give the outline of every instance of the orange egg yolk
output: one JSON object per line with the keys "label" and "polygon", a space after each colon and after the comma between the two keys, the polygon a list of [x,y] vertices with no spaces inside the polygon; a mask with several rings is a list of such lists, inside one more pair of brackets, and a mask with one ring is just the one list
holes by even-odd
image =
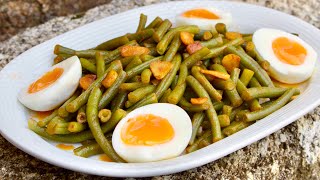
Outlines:
{"label": "orange egg yolk", "polygon": [[194,18],[211,19],[219,19],[221,18],[217,15],[205,9],[194,9],[192,10],[191,10],[184,12],[182,16],[190,18]]}
{"label": "orange egg yolk", "polygon": [[52,114],[53,111],[52,110],[50,111],[36,111],[34,115],[34,117],[38,119],[38,120],[42,120],[48,116]]}
{"label": "orange egg yolk", "polygon": [[63,150],[73,150],[74,148],[74,146],[72,145],[60,144],[58,144],[55,146]]}
{"label": "orange egg yolk", "polygon": [[111,159],[105,154],[103,154],[99,156],[99,160],[107,162],[113,162],[112,159]]}
{"label": "orange egg yolk", "polygon": [[153,145],[165,143],[173,139],[174,135],[174,130],[173,128],[167,119],[151,114],[147,114],[143,115],[140,115],[136,117],[129,119],[121,130],[121,138],[125,144],[134,145],[146,145],[151,146]]}
{"label": "orange egg yolk", "polygon": [[279,37],[272,42],[272,47],[274,52],[278,59],[287,64],[294,65],[300,65],[304,63],[306,55],[307,55],[307,50],[300,44],[285,37]]}
{"label": "orange egg yolk", "polygon": [[28,93],[35,93],[44,89],[55,82],[63,73],[65,71],[61,68],[56,68],[46,73],[40,78],[36,81],[31,84],[28,89]]}

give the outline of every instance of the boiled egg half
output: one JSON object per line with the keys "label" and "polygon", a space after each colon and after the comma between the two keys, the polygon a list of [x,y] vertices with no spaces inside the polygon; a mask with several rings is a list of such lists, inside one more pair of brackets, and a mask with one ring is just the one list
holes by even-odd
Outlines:
{"label": "boiled egg half", "polygon": [[205,30],[211,30],[218,23],[224,23],[227,27],[227,28],[231,26],[232,21],[232,17],[230,13],[225,11],[220,10],[212,7],[208,8],[197,8],[186,11],[176,17],[176,22],[178,26],[185,25],[197,25],[200,29]]}
{"label": "boiled egg half", "polygon": [[113,148],[114,148],[118,155],[128,162],[147,162],[158,161],[171,158],[176,157],[183,153],[183,152],[187,146],[192,134],[192,127],[191,120],[187,113],[181,108],[175,105],[164,103],[157,103],[138,108],[131,112],[124,118],[120,121],[113,132],[112,141]]}
{"label": "boiled egg half", "polygon": [[53,109],[59,106],[65,101],[74,93],[77,88],[82,74],[82,70],[79,58],[77,56],[73,56],[53,66],[44,74],[32,83],[26,87],[22,89],[18,96],[19,101],[24,105],[30,109],[36,111],[48,111]]}
{"label": "boiled egg half", "polygon": [[313,72],[317,58],[317,54],[315,50],[307,43],[297,36],[280,30],[267,28],[263,28],[256,31],[253,35],[253,42],[255,45],[256,49],[261,56],[270,63],[270,68],[269,72],[271,77],[283,83],[294,84],[302,82],[310,78]]}

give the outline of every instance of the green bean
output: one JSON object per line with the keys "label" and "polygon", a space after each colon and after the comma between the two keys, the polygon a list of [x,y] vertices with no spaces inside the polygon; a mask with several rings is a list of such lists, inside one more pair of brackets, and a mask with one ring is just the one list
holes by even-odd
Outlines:
{"label": "green bean", "polygon": [[147,20],[147,16],[141,13],[140,15],[140,19],[139,24],[137,28],[136,32],[138,32],[142,31],[145,27]]}
{"label": "green bean", "polygon": [[157,97],[155,93],[152,93],[148,95],[144,98],[132,106],[128,109],[129,112],[137,108],[150,104],[156,103],[158,102]]}
{"label": "green bean", "polygon": [[125,83],[126,77],[126,73],[123,71],[121,71],[114,83],[106,90],[102,96],[100,101],[99,104],[99,109],[102,109],[108,105],[118,92],[119,87],[124,81]]}
{"label": "green bean", "polygon": [[198,34],[197,32],[194,36],[194,40],[202,40],[203,38],[203,37],[205,30],[201,30],[201,28]]}
{"label": "green bean", "polygon": [[76,118],[78,123],[83,123],[87,122],[86,117],[86,112],[85,114],[86,109],[86,105],[83,105],[83,106],[79,108],[77,115],[77,117]]}
{"label": "green bean", "polygon": [[71,133],[68,129],[67,127],[54,127],[53,132],[51,133],[58,135],[66,135]]}
{"label": "green bean", "polygon": [[200,142],[210,137],[212,140],[212,132],[209,130],[207,130],[204,134],[195,141],[192,145],[187,148],[186,149],[187,153],[190,153],[196,151],[199,147]]}
{"label": "green bean", "polygon": [[249,54],[252,58],[256,58],[255,59],[258,63],[264,70],[268,71],[270,67],[270,63],[264,59],[256,49],[254,44],[251,40],[250,42],[247,42],[246,48],[247,54]]}
{"label": "green bean", "polygon": [[220,64],[212,64],[210,67],[210,69],[221,72],[225,74],[229,74],[228,73],[224,66]]}
{"label": "green bean", "polygon": [[55,134],[55,130],[54,130],[56,125],[58,124],[56,123],[62,122],[66,122],[64,119],[59,116],[55,116],[48,124],[46,130],[47,133],[53,135],[51,134]]}
{"label": "green bean", "polygon": [[156,42],[160,42],[160,41],[168,30],[169,30],[172,25],[172,23],[167,19],[165,19],[160,25],[155,32],[152,37],[153,37],[153,38]]}
{"label": "green bean", "polygon": [[120,85],[119,89],[122,91],[133,91],[139,88],[144,87],[149,85],[141,82],[133,82],[131,83],[124,83]]}
{"label": "green bean", "polygon": [[253,60],[250,56],[243,52],[238,50],[233,46],[229,46],[227,49],[229,52],[237,55],[240,56],[241,60],[241,64],[246,68],[247,68],[251,70],[255,73],[255,76],[260,83],[264,86],[274,87],[273,83],[268,75],[260,66],[257,62]]}
{"label": "green bean", "polygon": [[130,79],[135,76],[142,73],[142,71],[150,67],[150,64],[155,61],[162,60],[162,56],[161,56],[154,58],[148,61],[144,62],[141,64],[133,68],[128,71],[127,72],[128,79]]}
{"label": "green bean", "polygon": [[171,89],[170,88],[166,90],[163,95],[159,101],[159,103],[167,103],[168,102],[167,99],[171,92]]}
{"label": "green bean", "polygon": [[218,115],[219,122],[221,127],[223,128],[229,126],[230,124],[230,119],[228,115],[224,114],[220,115]]}
{"label": "green bean", "polygon": [[84,58],[80,58],[80,61],[82,68],[87,70],[92,73],[96,74],[97,73],[96,70],[97,69],[95,64],[94,64],[90,61]]}
{"label": "green bean", "polygon": [[201,41],[200,44],[205,47],[210,48],[215,48],[215,47],[223,45],[223,41],[221,37],[220,36],[207,41]]}
{"label": "green bean", "polygon": [[242,105],[238,107],[233,109],[233,110],[229,116],[231,122],[234,121],[237,114],[239,112],[243,110],[247,109],[247,107],[245,103],[243,104]]}
{"label": "green bean", "polygon": [[101,53],[97,52],[96,55],[96,65],[97,71],[96,69],[97,74],[97,78],[101,77],[101,75],[102,77],[105,71],[105,64],[103,55]]}
{"label": "green bean", "polygon": [[[47,133],[45,128],[40,128],[42,127],[38,126],[36,121],[31,119],[28,122],[28,127],[37,134],[47,139],[54,141],[66,143],[79,143],[83,141],[88,140],[93,138],[93,136],[90,130],[88,130],[77,133],[65,135],[51,135]],[[101,128],[104,134],[112,130],[122,118],[126,115],[126,111],[122,110],[123,109],[119,109],[112,113],[111,119],[108,122],[103,124]]]}
{"label": "green bean", "polygon": [[140,43],[145,44],[145,43],[148,44],[155,44],[156,46],[156,43],[153,38],[154,37],[151,37],[147,39]]}
{"label": "green bean", "polygon": [[212,63],[215,64],[222,64],[222,58],[219,56],[212,58]]}
{"label": "green bean", "polygon": [[85,124],[80,123],[76,122],[71,122],[69,123],[68,124],[68,131],[72,132],[73,133],[81,132],[82,131],[86,129],[87,127],[87,125]]}
{"label": "green bean", "polygon": [[153,28],[157,28],[163,21],[160,17],[156,17],[146,28],[147,29]]}
{"label": "green bean", "polygon": [[80,58],[95,58],[95,54],[98,52],[102,53],[104,55],[108,55],[109,53],[108,51],[92,50],[82,50],[78,51],[68,48],[64,47],[60,45],[56,45],[54,51],[55,54],[62,54],[75,55],[79,57]]}
{"label": "green bean", "polygon": [[186,84],[185,81],[188,74],[188,69],[186,65],[185,64],[181,64],[179,72],[179,76],[178,79],[177,84],[170,94],[167,99],[168,102],[172,104],[177,104],[180,100],[183,95],[186,88]]}
{"label": "green bean", "polygon": [[[226,93],[225,91],[226,95],[230,101],[232,106],[235,107],[236,107],[240,106],[243,102],[237,90],[235,88],[231,90],[227,90]],[[233,69],[231,73],[230,80],[233,81],[234,84],[236,84],[238,80],[240,72],[240,69],[236,68],[234,69]]]}
{"label": "green bean", "polygon": [[58,54],[54,59],[54,64],[60,63],[61,62],[70,57],[72,57],[70,55],[66,54]]}
{"label": "green bean", "polygon": [[58,55],[60,54],[75,55],[75,50],[68,48],[65,47],[60,45],[55,45],[54,50],[54,54]]}
{"label": "green bean", "polygon": [[186,80],[189,86],[197,93],[199,97],[204,97],[208,98],[209,109],[207,110],[206,111],[207,116],[211,124],[212,128],[213,142],[214,142],[218,141],[222,139],[221,133],[221,129],[217,115],[217,114],[210,99],[210,97],[208,93],[206,91],[201,85],[194,77],[189,75]]}
{"label": "green bean", "polygon": [[[280,96],[288,90],[287,88],[283,88],[273,87],[274,88],[268,87],[255,87],[253,88],[249,88],[247,93],[243,96],[244,99],[248,101],[253,99],[260,98],[275,98]],[[294,95],[298,95],[299,93],[299,91],[295,91]]]}
{"label": "green bean", "polygon": [[225,34],[227,32],[227,28],[225,24],[223,23],[217,23],[215,26],[216,31],[221,34]]}
{"label": "green bean", "polygon": [[219,111],[222,110],[224,103],[222,102],[214,102],[212,103],[215,110],[215,111]]}
{"label": "green bean", "polygon": [[111,114],[112,114],[110,110],[108,109],[101,109],[98,114],[99,120],[100,118],[101,123],[105,123],[106,122],[111,118]]}
{"label": "green bean", "polygon": [[261,85],[255,77],[252,77],[249,83],[249,87],[263,87]]}
{"label": "green bean", "polygon": [[262,109],[262,106],[260,104],[258,99],[254,99],[248,102],[250,111],[256,111]]}
{"label": "green bean", "polygon": [[152,47],[148,48],[150,51],[148,54],[148,55],[155,56],[159,56],[158,51],[157,53],[156,47]]}
{"label": "green bean", "polygon": [[127,97],[128,93],[126,92],[120,91],[117,96],[113,99],[111,109],[112,113],[113,112],[118,109],[120,109],[124,107],[124,104],[127,99]]}
{"label": "green bean", "polygon": [[211,144],[212,144],[210,140],[210,137],[203,139],[199,144],[199,148],[203,148],[210,145]]}
{"label": "green bean", "polygon": [[250,122],[262,119],[263,118],[276,111],[288,103],[293,95],[299,92],[299,90],[297,89],[289,89],[284,92],[281,97],[280,97],[271,104],[266,107],[256,111],[252,112],[239,112],[239,116],[240,120],[243,120],[247,122]]}
{"label": "green bean", "polygon": [[194,65],[204,57],[210,53],[210,50],[208,48],[204,47],[202,48],[196,52],[185,59],[182,64],[186,65],[188,69],[192,67]]}
{"label": "green bean", "polygon": [[[88,89],[83,92],[75,99],[66,106],[66,110],[69,112],[75,112],[82,106],[86,103],[89,97],[90,93],[93,88],[98,87],[100,86],[102,81],[106,76],[110,70],[118,70],[122,68],[121,62],[119,60],[115,60],[117,61],[112,62],[109,68],[105,71],[104,75],[97,79],[90,85]],[[114,82],[113,84],[115,84]]]}
{"label": "green bean", "polygon": [[209,31],[205,31],[202,38],[203,40],[207,41],[213,38],[213,36],[211,32]]}
{"label": "green bean", "polygon": [[159,99],[160,99],[165,91],[169,88],[172,83],[173,80],[180,66],[181,62],[181,56],[180,54],[176,54],[172,62],[173,66],[169,72],[161,81],[157,86],[154,92],[156,95],[158,100]]}
{"label": "green bean", "polygon": [[193,115],[192,122],[192,134],[190,139],[189,144],[190,145],[194,144],[195,139],[200,126],[201,125],[203,120],[205,116],[205,113],[201,112],[202,113],[197,113]]}
{"label": "green bean", "polygon": [[[254,72],[248,69],[244,69],[240,78],[240,81],[244,84],[242,85],[247,86],[252,78],[254,74]],[[258,99],[253,99],[248,102],[250,110],[253,111],[255,111],[260,109],[263,107],[261,107],[259,102]],[[243,89],[247,92],[248,92],[246,88],[242,88]],[[246,93],[242,93],[242,95],[246,95]],[[241,87],[239,88],[241,89]]]}
{"label": "green bean", "polygon": [[185,82],[186,78],[188,75],[188,69],[186,65],[185,64],[181,64],[179,70],[179,74],[178,78],[177,85],[179,85]]}
{"label": "green bean", "polygon": [[58,114],[59,116],[64,118],[68,116],[69,114],[69,113],[66,109],[67,104],[68,104],[79,96],[80,92],[79,94],[79,91],[76,91],[68,100],[64,102],[62,106],[60,106],[58,110]]}
{"label": "green bean", "polygon": [[252,34],[250,35],[243,35],[243,38],[245,42],[253,41],[252,40],[252,36],[253,38]]}
{"label": "green bean", "polygon": [[125,103],[125,107],[128,108],[129,108],[135,104],[129,101],[126,101]]}
{"label": "green bean", "polygon": [[240,81],[246,86],[248,85],[254,74],[254,72],[248,69],[243,69],[243,71],[240,77]]}
{"label": "green bean", "polygon": [[154,43],[149,43],[143,42],[143,46],[149,48],[155,48],[156,46],[156,44]]}
{"label": "green bean", "polygon": [[58,109],[57,109],[53,111],[50,115],[39,121],[38,121],[37,125],[38,123],[38,126],[43,127],[45,127],[52,119],[58,115]]}
{"label": "green bean", "polygon": [[128,43],[129,42],[129,38],[128,40],[127,36],[119,36],[121,37],[117,37],[109,40],[100,44],[96,47],[93,49],[98,50],[113,50]]}
{"label": "green bean", "polygon": [[134,40],[138,42],[142,42],[142,41],[147,39],[151,37],[152,37],[152,36],[154,33],[155,32],[154,29],[145,29],[143,30],[132,34],[128,34],[126,35],[130,41]]}
{"label": "green bean", "polygon": [[222,130],[223,134],[224,134],[228,136],[229,136],[247,127],[253,123],[241,121],[233,121],[230,125]]}
{"label": "green bean", "polygon": [[127,82],[132,83],[137,82],[141,82],[141,76],[137,75],[138,76],[135,76],[127,81]]}
{"label": "green bean", "polygon": [[[102,129],[104,133],[108,132],[113,129],[117,125],[120,120],[126,116],[127,112],[122,109],[116,109],[112,114],[110,120],[108,121],[103,125],[102,124]],[[109,129],[104,129],[104,128],[108,128]]]}
{"label": "green bean", "polygon": [[211,84],[205,76],[201,73],[200,72],[200,67],[196,66],[193,66],[191,70],[192,71],[192,75],[196,78],[208,93],[210,97],[216,101],[220,102],[222,98],[222,96]]}
{"label": "green bean", "polygon": [[96,155],[104,153],[103,152],[103,151],[99,145],[100,144],[95,143],[91,143],[91,144],[81,146],[73,150],[74,154],[77,156],[83,157],[85,158]]}
{"label": "green bean", "polygon": [[141,57],[139,58],[143,61],[141,62],[145,62],[153,59],[156,57],[146,54],[143,54],[139,56]]}
{"label": "green bean", "polygon": [[141,64],[142,64],[142,62],[140,58],[138,57],[140,56],[134,56],[134,57],[130,63],[126,66],[125,71],[128,71],[137,66]]}
{"label": "green bean", "polygon": [[181,42],[179,33],[175,35],[169,47],[169,48],[165,54],[163,60],[166,61],[172,61],[175,55],[178,51],[179,47],[181,46]]}
{"label": "green bean", "polygon": [[209,108],[209,104],[205,103],[200,105],[194,105],[189,102],[188,102],[183,96],[179,102],[179,106],[183,109],[190,112],[203,112],[201,111],[208,110]]}
{"label": "green bean", "polygon": [[69,124],[69,123],[64,121],[62,122],[57,122],[55,126],[55,128],[67,128]]}
{"label": "green bean", "polygon": [[109,157],[116,162],[125,162],[117,155],[112,146],[106,138],[100,126],[98,116],[98,106],[102,93],[99,87],[95,87],[91,92],[89,98],[86,111],[88,124],[94,137],[96,141],[102,149],[107,155]]}
{"label": "green bean", "polygon": [[96,143],[96,141],[91,139],[83,141],[82,140],[81,145],[83,145],[83,146]]}
{"label": "green bean", "polygon": [[250,56],[255,59],[256,57],[256,53],[254,52],[255,46],[253,42],[251,41],[247,42],[246,42],[244,46],[245,50],[246,53]]}
{"label": "green bean", "polygon": [[265,108],[273,104],[274,102],[274,100],[270,100],[261,104],[262,107]]}
{"label": "green bean", "polygon": [[174,28],[170,30],[166,33],[158,44],[157,47],[157,51],[160,55],[164,54],[168,46],[176,34],[183,31],[188,32],[195,34],[199,33],[200,29],[199,30],[198,26],[192,25],[190,26],[182,26],[175,28]]}
{"label": "green bean", "polygon": [[177,85],[179,77],[179,75],[176,75],[174,78],[172,83],[170,87],[172,89],[174,89]]}
{"label": "green bean", "polygon": [[133,91],[128,94],[128,99],[131,103],[135,103],[142,99],[144,97],[151,93],[155,90],[155,86],[151,85],[147,85],[149,86],[142,87],[137,89]]}
{"label": "green bean", "polygon": [[235,39],[219,47],[214,48],[210,49],[210,53],[204,57],[202,58],[204,59],[208,59],[212,58],[217,57],[223,54],[226,48],[228,48],[230,46],[236,46],[240,45],[244,42],[242,38],[239,38]]}
{"label": "green bean", "polygon": [[233,108],[233,107],[227,105],[223,105],[222,110],[222,112],[221,113],[226,115],[229,116],[231,115]]}
{"label": "green bean", "polygon": [[[192,113],[202,112],[206,110],[208,110],[209,107],[205,106],[196,105],[188,107],[189,106],[185,106],[179,105],[181,108],[188,112],[194,112]],[[180,105],[180,102],[179,103]]]}
{"label": "green bean", "polygon": [[238,92],[243,100],[248,101],[252,99],[247,99],[248,95],[248,88],[239,80],[236,85],[236,88]]}
{"label": "green bean", "polygon": [[132,60],[135,56],[130,56],[122,58],[120,60],[122,64],[123,67],[127,66]]}
{"label": "green bean", "polygon": [[212,84],[215,88],[223,90],[233,90],[235,88],[235,84],[231,81],[221,79],[215,78],[217,79],[213,79]]}

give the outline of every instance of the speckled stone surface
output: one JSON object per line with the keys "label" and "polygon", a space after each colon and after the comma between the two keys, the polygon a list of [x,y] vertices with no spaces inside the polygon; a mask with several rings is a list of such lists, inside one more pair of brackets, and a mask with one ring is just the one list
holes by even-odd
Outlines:
{"label": "speckled stone surface", "polygon": [[[216,161],[203,166],[179,173],[166,176],[154,177],[152,179],[263,179],[320,179],[320,163],[319,159],[320,149],[320,106],[311,112],[290,125],[257,142]],[[162,0],[136,0],[134,1],[124,0],[113,1],[109,4],[95,8],[87,12],[85,16],[79,19],[72,19],[72,16],[55,18],[46,23],[27,30],[0,44],[0,70],[12,59],[26,50],[36,45],[54,37],[60,34],[95,20],[130,9],[154,3],[165,2]],[[26,154],[16,148],[0,136],[0,179],[111,179],[106,177],[98,177],[71,171],[48,164]],[[319,28],[320,26],[320,0],[247,0],[246,2],[269,7],[291,14],[303,19]]]}

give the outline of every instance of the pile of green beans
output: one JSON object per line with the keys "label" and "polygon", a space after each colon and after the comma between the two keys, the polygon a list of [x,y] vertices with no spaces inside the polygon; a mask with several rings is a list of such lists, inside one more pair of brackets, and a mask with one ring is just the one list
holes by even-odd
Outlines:
{"label": "pile of green beans", "polygon": [[[172,27],[172,23],[167,19],[163,20],[158,16],[147,26],[147,15],[141,14],[139,24],[135,33],[130,33],[114,38],[102,43],[91,49],[85,50],[74,50],[57,44],[54,49],[54,65],[74,55],[79,57],[84,75],[93,74],[98,78],[86,89],[79,87],[76,92],[50,115],[41,121],[29,120],[29,128],[39,135],[50,140],[67,143],[83,143],[83,146],[74,149],[74,154],[83,157],[104,153],[116,162],[125,162],[122,158],[117,155],[112,146],[110,139],[113,130],[120,120],[129,112],[146,105],[154,103],[167,103],[176,104],[185,110],[192,119],[192,135],[186,152],[190,153],[233,134],[276,111],[285,105],[296,95],[300,94],[299,89],[275,87],[267,72],[268,64],[256,51],[250,37],[246,35],[237,39],[227,40],[224,35],[229,31],[224,24],[218,23],[212,31],[201,31],[197,25]],[[166,75],[161,80],[155,79],[150,64],[157,61],[170,62],[172,66]],[[188,32],[194,35],[194,40],[201,46],[198,51],[191,54],[186,53],[186,46],[180,38],[180,32]],[[125,57],[121,57],[121,50],[123,46],[140,46],[148,48],[150,53]],[[228,71],[221,63],[224,56],[234,54],[240,58],[240,66]],[[202,73],[201,69],[207,69],[230,75],[230,79],[221,79]],[[104,87],[103,82],[111,71],[118,73],[111,86]],[[202,104],[194,104],[190,103],[190,98],[204,98],[208,100]],[[268,103],[260,104],[262,99],[265,101],[269,99]]]}

